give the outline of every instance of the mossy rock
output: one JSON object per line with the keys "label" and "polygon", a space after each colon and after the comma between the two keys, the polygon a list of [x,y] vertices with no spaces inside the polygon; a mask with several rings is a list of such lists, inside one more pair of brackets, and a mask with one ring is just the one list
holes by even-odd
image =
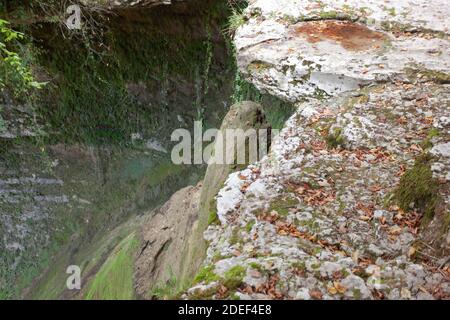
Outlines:
{"label": "mossy rock", "polygon": [[299,201],[296,198],[287,196],[289,197],[279,197],[275,199],[270,203],[269,212],[274,211],[276,211],[280,216],[284,217],[288,216],[289,212],[289,209],[294,208],[298,205]]}
{"label": "mossy rock", "polygon": [[433,177],[430,165],[431,157],[427,154],[419,157],[416,161],[413,167],[405,172],[400,181],[400,183],[394,193],[394,198],[401,209],[407,211],[413,208],[415,208],[423,212],[423,222],[425,223],[429,222],[434,217],[435,209],[440,199],[439,192],[439,185],[437,180],[433,178]]}
{"label": "mossy rock", "polygon": [[95,276],[90,285],[85,298],[89,300],[111,300],[115,299],[126,300],[134,298],[133,281],[134,255],[135,251],[138,247],[138,242],[134,234],[131,234],[120,243],[112,253]]}
{"label": "mossy rock", "polygon": [[331,148],[344,147],[345,143],[345,140],[343,136],[342,135],[342,128],[334,128],[329,133],[326,138],[327,145]]}
{"label": "mossy rock", "polygon": [[233,290],[237,288],[242,285],[246,272],[246,268],[242,266],[235,266],[231,268],[226,272],[225,271],[224,277],[222,281],[223,285],[229,289],[229,290]]}
{"label": "mossy rock", "polygon": [[[207,245],[203,238],[203,233],[210,224],[218,222],[214,198],[223,186],[230,173],[238,169],[235,164],[210,164],[207,169],[203,183],[200,199],[201,206],[200,208],[198,224],[191,237],[188,244],[189,251],[186,252],[185,269],[183,279],[192,279],[197,271],[206,254]],[[260,104],[249,101],[233,104],[223,121],[220,129],[223,133],[227,129],[241,129],[245,131],[249,129],[269,129],[270,127],[266,120],[264,112]],[[225,155],[228,150],[224,150]]]}

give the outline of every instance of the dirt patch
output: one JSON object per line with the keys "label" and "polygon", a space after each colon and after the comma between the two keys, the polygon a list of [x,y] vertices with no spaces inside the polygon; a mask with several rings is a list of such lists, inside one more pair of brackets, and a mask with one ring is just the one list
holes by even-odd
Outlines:
{"label": "dirt patch", "polygon": [[345,21],[313,21],[311,22],[305,22],[296,27],[295,30],[296,34],[305,36],[308,42],[312,43],[316,43],[321,41],[330,40],[337,42],[343,47],[348,50],[355,51],[360,51],[372,49],[381,48],[387,37],[384,33],[374,31],[363,25]]}

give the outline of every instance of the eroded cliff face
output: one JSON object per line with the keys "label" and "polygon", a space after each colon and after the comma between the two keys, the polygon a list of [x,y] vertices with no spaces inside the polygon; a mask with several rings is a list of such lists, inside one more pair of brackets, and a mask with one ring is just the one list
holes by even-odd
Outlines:
{"label": "eroded cliff face", "polygon": [[[207,126],[217,126],[228,109],[234,73],[218,24],[222,12],[208,1],[85,1],[85,5],[105,9],[107,19],[98,31],[102,38],[90,34],[86,43],[77,36],[63,41],[49,19],[27,19],[42,55],[37,56],[43,74],[57,89],[45,91],[45,103],[36,110],[3,95],[2,114],[7,126],[0,134],[0,208],[3,233],[1,275],[2,297],[58,298],[119,299],[180,297],[188,299],[209,298],[255,299],[417,299],[449,298],[450,292],[448,258],[450,247],[449,221],[450,141],[448,6],[442,1],[342,1],[252,0],[245,12],[234,17],[236,56],[241,78],[260,91],[249,94],[243,86],[236,89],[235,95],[261,98],[260,94],[294,105],[294,112],[264,159],[243,169],[235,166],[210,166],[202,184],[196,184],[200,176],[189,169],[170,166],[167,157],[171,129],[181,127],[190,129],[194,120],[202,119]],[[234,105],[221,127],[266,126],[257,103]],[[83,273],[82,291],[66,291],[67,265],[80,265]],[[151,209],[185,184],[161,208]],[[42,130],[49,137],[30,147]],[[39,278],[35,277],[51,258],[53,263]],[[20,291],[33,277],[35,281],[28,291]],[[98,56],[94,53],[104,46],[106,55]]]}
{"label": "eroded cliff face", "polygon": [[187,291],[186,298],[291,299],[421,299],[448,298],[450,294],[448,256],[450,247],[449,216],[450,168],[449,43],[448,8],[443,1],[283,1],[253,0],[241,17],[235,38],[239,71],[261,91],[296,104],[297,111],[287,122],[267,157],[242,171],[231,174],[216,198],[220,226],[210,226],[204,235],[209,244],[206,260],[196,280],[198,284]]}
{"label": "eroded cliff face", "polygon": [[[137,238],[132,237],[123,243],[123,238],[136,231],[138,216],[150,212],[155,207],[162,204],[176,191],[185,186],[195,184],[201,179],[205,168],[201,166],[175,166],[170,159],[170,133],[177,128],[193,129],[194,120],[203,121],[204,127],[217,127],[230,105],[235,66],[221,31],[227,8],[215,1],[196,1],[167,3],[161,6],[140,6],[137,10],[131,3],[101,7],[106,10],[83,11],[94,20],[84,21],[81,31],[68,31],[58,22],[44,16],[35,17],[25,9],[26,17],[18,17],[17,3],[6,13],[13,27],[25,31],[34,40],[27,43],[37,77],[49,83],[32,100],[1,91],[0,112],[4,121],[0,129],[0,298],[25,297],[33,298],[109,298],[95,289],[104,285],[94,278],[113,248],[133,251],[137,246],[132,245]],[[81,266],[85,291],[81,294],[66,290],[66,268],[70,265]],[[132,288],[116,298],[134,298],[134,292]],[[132,281],[133,269],[130,273],[124,281]]]}

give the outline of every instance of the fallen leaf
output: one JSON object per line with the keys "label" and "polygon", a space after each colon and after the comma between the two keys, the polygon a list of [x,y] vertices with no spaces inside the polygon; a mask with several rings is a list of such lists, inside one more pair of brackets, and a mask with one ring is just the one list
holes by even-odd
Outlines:
{"label": "fallen leaf", "polygon": [[401,291],[400,296],[401,294],[401,298],[406,299],[411,299],[411,292],[406,288],[402,288]]}
{"label": "fallen leaf", "polygon": [[318,300],[321,300],[323,296],[322,292],[321,291],[316,289],[313,289],[309,291],[309,296],[310,294],[311,298]]}
{"label": "fallen leaf", "polygon": [[411,257],[415,254],[416,250],[413,246],[411,246],[408,251],[408,257]]}
{"label": "fallen leaf", "polygon": [[329,286],[331,287],[327,287],[329,288],[327,289],[330,294],[333,295],[337,294],[338,290],[333,286]]}
{"label": "fallen leaf", "polygon": [[244,180],[248,179],[247,178],[247,177],[241,174],[238,175],[239,179]]}
{"label": "fallen leaf", "polygon": [[394,226],[389,229],[389,233],[393,235],[397,235],[401,233],[402,229],[403,228],[396,226]]}
{"label": "fallen leaf", "polygon": [[338,281],[334,281],[334,286],[339,293],[343,294],[345,293],[347,289]]}

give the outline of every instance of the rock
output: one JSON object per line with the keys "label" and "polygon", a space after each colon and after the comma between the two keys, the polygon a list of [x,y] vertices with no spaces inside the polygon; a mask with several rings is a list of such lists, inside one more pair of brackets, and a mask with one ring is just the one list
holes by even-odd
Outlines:
{"label": "rock", "polygon": [[345,295],[347,297],[359,300],[364,299],[369,299],[372,297],[371,293],[368,289],[363,279],[357,276],[351,275],[350,275],[343,280],[341,284],[346,288]]}
{"label": "rock", "polygon": [[378,257],[383,255],[385,252],[377,246],[374,244],[370,244],[368,248],[368,251],[372,254]]}
{"label": "rock", "polygon": [[295,298],[298,300],[310,300],[311,298],[310,293],[309,295],[309,290],[306,288],[301,288],[297,293]]}
{"label": "rock", "polygon": [[246,275],[243,280],[245,283],[253,287],[257,287],[261,286],[268,281],[267,277],[257,270],[252,269],[248,269]]}
{"label": "rock", "polygon": [[[200,208],[198,224],[192,234],[192,245],[188,251],[186,264],[191,265],[190,272],[186,277],[193,277],[200,266],[204,256],[206,244],[203,240],[203,233],[208,226],[208,220],[211,212],[216,213],[222,223],[226,222],[225,216],[229,209],[233,207],[236,203],[236,199],[240,199],[240,193],[229,189],[225,190],[223,189],[216,204],[220,203],[220,208],[216,205],[215,199],[228,176],[235,168],[235,164],[210,164],[207,168],[200,197]],[[220,129],[223,133],[227,129],[241,129],[245,131],[252,128],[259,128],[263,129],[269,127],[262,108],[259,104],[247,101],[236,104],[232,106],[223,121]],[[235,176],[228,178],[235,182],[240,187],[244,181]],[[229,151],[225,150],[223,154],[227,155]],[[225,142],[225,149],[228,144]]]}
{"label": "rock", "polygon": [[[266,0],[253,1],[247,10],[248,22],[237,30],[235,42],[238,52],[238,63],[240,71],[261,90],[293,102],[298,101],[305,95],[315,96],[323,94],[333,95],[346,91],[353,91],[368,83],[396,78],[403,79],[410,77],[410,69],[420,65],[425,70],[437,70],[448,73],[450,66],[448,42],[438,36],[440,32],[448,32],[448,22],[441,18],[441,8],[438,0],[431,3],[425,1],[415,2],[408,0],[397,2],[389,9],[377,1],[369,0],[361,2],[351,1],[345,3],[328,1],[324,1],[320,8],[312,1],[283,1],[274,5],[268,5]],[[413,37],[389,33],[393,28],[407,26],[412,29],[426,28],[433,31],[429,37]],[[420,17],[414,13],[416,7],[421,13],[425,5],[428,11],[426,16]],[[445,57],[429,54],[430,50],[444,53]],[[388,14],[390,10],[395,11],[395,16]],[[360,23],[351,22],[360,17]],[[253,17],[252,12],[258,12]]]}
{"label": "rock", "polygon": [[430,293],[426,292],[419,292],[417,296],[417,300],[435,300],[433,296]]}
{"label": "rock", "polygon": [[343,268],[342,267],[340,264],[326,261],[320,268],[320,272],[322,276],[331,278],[335,272],[339,271]]}
{"label": "rock", "polygon": [[[250,267],[257,257],[264,260],[264,268],[279,282],[277,296],[286,299],[374,299],[380,294],[389,299],[405,299],[430,298],[423,292],[444,292],[443,296],[450,297],[446,283],[438,283],[438,273],[411,261],[410,249],[420,237],[410,223],[416,213],[404,211],[394,204],[385,205],[406,171],[410,169],[422,153],[431,150],[430,166],[440,183],[438,190],[441,199],[436,207],[435,217],[426,230],[439,236],[441,245],[447,235],[437,232],[450,205],[445,177],[449,167],[446,149],[449,137],[445,124],[450,115],[448,77],[450,67],[448,34],[448,21],[441,16],[443,1],[397,1],[389,8],[375,0],[353,1],[324,1],[318,4],[314,1],[283,0],[279,1],[254,0],[244,12],[245,23],[236,31],[235,41],[239,69],[243,76],[263,93],[294,103],[297,108],[273,143],[269,154],[258,162],[229,175],[216,201],[221,223],[211,238],[205,262],[219,268],[231,258],[213,258],[228,255],[232,249],[240,248],[234,259],[240,265]],[[253,285],[258,276],[244,278],[245,285]],[[251,298],[258,299],[258,294],[247,294]],[[417,13],[424,8],[428,9],[426,13]],[[440,247],[440,255],[446,251]],[[377,290],[377,296],[370,291]]]}
{"label": "rock", "polygon": [[[141,227],[141,248],[138,250],[139,254],[135,262],[134,285],[136,293],[142,297],[147,297],[148,293],[151,289],[162,285],[174,277],[181,279],[186,270],[190,266],[183,263],[184,258],[191,242],[189,241],[192,231],[197,223],[199,207],[199,200],[201,188],[201,183],[195,187],[187,187],[175,193],[161,208],[156,210],[146,218]],[[167,272],[170,268],[171,272]]]}
{"label": "rock", "polygon": [[211,282],[213,283],[205,284],[200,284],[191,288],[187,291],[188,298],[194,299],[198,299],[204,297],[208,297],[216,293],[219,287],[219,283],[217,282]]}
{"label": "rock", "polygon": [[448,158],[450,158],[450,142],[448,142],[446,143],[438,144],[433,147],[430,151],[430,153],[436,156]]}

